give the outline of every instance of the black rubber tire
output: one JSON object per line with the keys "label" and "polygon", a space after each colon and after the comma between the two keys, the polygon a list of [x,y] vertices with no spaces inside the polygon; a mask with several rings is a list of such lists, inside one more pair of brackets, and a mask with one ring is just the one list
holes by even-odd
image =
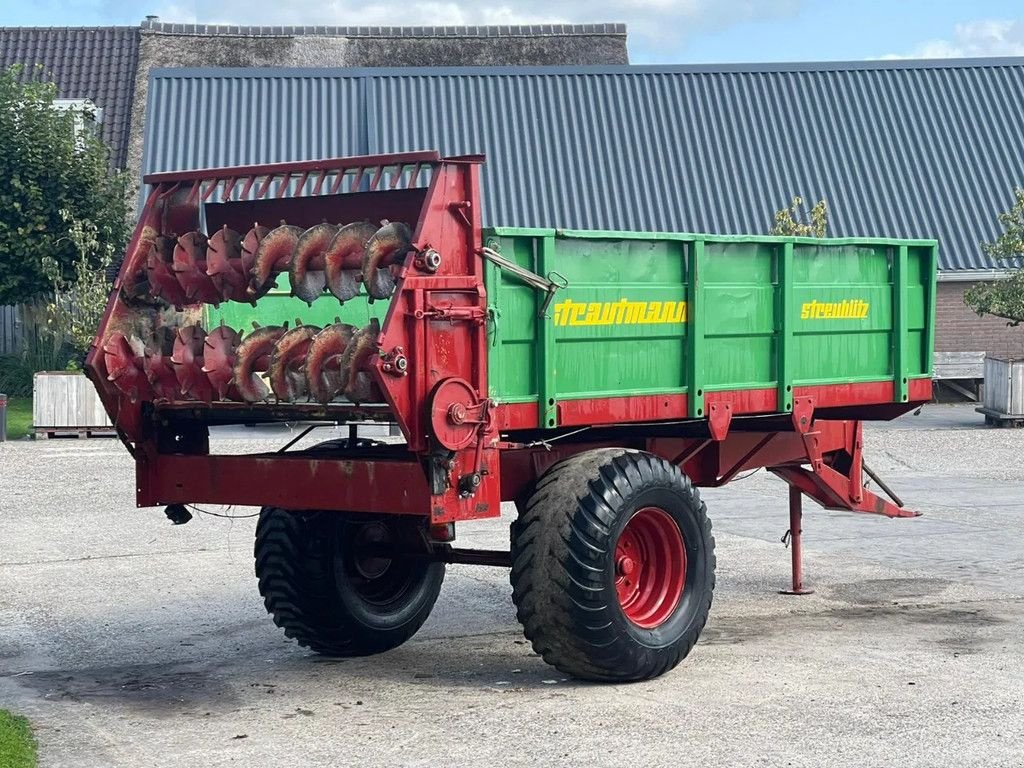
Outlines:
{"label": "black rubber tire", "polygon": [[370,438],[359,437],[353,442],[348,437],[332,439],[315,444],[306,450],[313,452],[339,453],[347,450],[380,447],[388,445],[388,443]]}
{"label": "black rubber tire", "polygon": [[[636,681],[654,678],[675,667],[691,651],[708,619],[715,581],[714,540],[705,507],[692,483],[676,466],[650,454],[622,449],[600,449],[582,453],[557,464],[541,477],[532,496],[512,528],[512,568],[510,577],[518,618],[535,651],[557,669],[578,678],[599,681]],[[652,629],[643,629],[629,620],[623,611],[616,592],[614,555],[617,539],[634,513],[647,505],[655,505],[667,512],[683,534],[687,562],[685,587],[679,604],[663,623]]]}
{"label": "black rubber tire", "polygon": [[369,516],[336,512],[295,512],[267,506],[261,512],[257,526],[255,546],[255,571],[266,609],[288,637],[318,653],[338,657],[364,656],[391,650],[411,638],[427,619],[440,591],[445,572],[445,563],[410,557],[371,562],[384,570],[372,578],[358,572],[355,564],[371,561],[355,557],[354,545],[366,530],[380,531],[382,525],[392,541],[406,540],[414,546],[421,523],[420,519],[390,515]]}

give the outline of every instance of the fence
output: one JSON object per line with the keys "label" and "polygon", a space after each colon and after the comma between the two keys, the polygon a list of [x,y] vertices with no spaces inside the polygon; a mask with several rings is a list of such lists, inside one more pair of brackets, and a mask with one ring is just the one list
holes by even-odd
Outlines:
{"label": "fence", "polygon": [[9,306],[0,306],[0,355],[16,354],[23,348],[21,313],[21,307],[7,305]]}
{"label": "fence", "polygon": [[0,356],[28,354],[34,358],[39,358],[41,364],[54,364],[49,358],[57,359],[60,345],[47,330],[47,313],[45,304],[35,304],[9,305],[0,306]]}

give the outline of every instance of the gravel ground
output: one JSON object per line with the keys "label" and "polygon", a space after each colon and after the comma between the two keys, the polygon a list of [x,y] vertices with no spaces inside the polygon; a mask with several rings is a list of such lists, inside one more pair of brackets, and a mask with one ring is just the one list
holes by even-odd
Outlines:
{"label": "gravel ground", "polygon": [[[776,593],[788,580],[788,554],[778,540],[786,526],[786,488],[763,472],[705,495],[718,539],[719,580],[711,621],[695,651],[676,671],[649,683],[607,687],[569,681],[532,654],[515,621],[506,573],[500,569],[451,566],[435,613],[414,640],[393,652],[366,659],[327,662],[285,640],[263,611],[251,571],[252,519],[225,520],[200,516],[187,526],[171,527],[158,510],[135,510],[131,463],[120,445],[104,441],[19,442],[0,446],[0,703],[29,716],[37,730],[43,766],[577,765],[899,766],[1024,766],[1024,545],[1024,465],[1024,431],[985,429],[970,408],[935,407],[868,432],[869,461],[924,517],[898,521],[819,510],[808,502],[804,526],[808,581],[817,593],[798,598]],[[460,528],[460,544],[499,547],[507,542],[507,518]],[[218,440],[219,451],[252,449],[252,440]]]}

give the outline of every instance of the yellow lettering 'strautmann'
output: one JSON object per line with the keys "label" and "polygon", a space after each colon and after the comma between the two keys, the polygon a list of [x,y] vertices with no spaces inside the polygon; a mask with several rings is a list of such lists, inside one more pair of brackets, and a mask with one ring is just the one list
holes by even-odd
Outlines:
{"label": "yellow lettering 'strautmann'", "polygon": [[560,326],[600,326],[605,325],[686,323],[686,301],[632,301],[625,298],[614,302],[575,302],[568,299],[554,306],[554,324]]}

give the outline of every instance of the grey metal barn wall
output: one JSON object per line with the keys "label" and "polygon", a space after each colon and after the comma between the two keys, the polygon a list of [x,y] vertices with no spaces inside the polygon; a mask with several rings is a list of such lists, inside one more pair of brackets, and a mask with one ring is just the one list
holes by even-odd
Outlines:
{"label": "grey metal barn wall", "polygon": [[1024,58],[930,62],[871,62],[846,64],[655,67],[339,70],[157,70],[150,84],[144,169],[152,171],[437,148],[445,154],[486,153],[484,219],[488,224],[657,231],[693,231],[730,234],[767,232],[774,212],[794,194],[829,200],[831,234],[939,238],[944,270],[992,269],[977,244],[998,235],[995,214],[1011,205],[1013,185],[1024,182]]}
{"label": "grey metal barn wall", "polygon": [[[332,75],[252,76],[261,70],[245,70],[237,76],[193,77],[154,77],[151,83],[146,128],[143,172],[234,165],[362,154],[366,152],[364,102],[362,95],[365,85],[360,78]],[[188,70],[161,70],[173,73]]]}

